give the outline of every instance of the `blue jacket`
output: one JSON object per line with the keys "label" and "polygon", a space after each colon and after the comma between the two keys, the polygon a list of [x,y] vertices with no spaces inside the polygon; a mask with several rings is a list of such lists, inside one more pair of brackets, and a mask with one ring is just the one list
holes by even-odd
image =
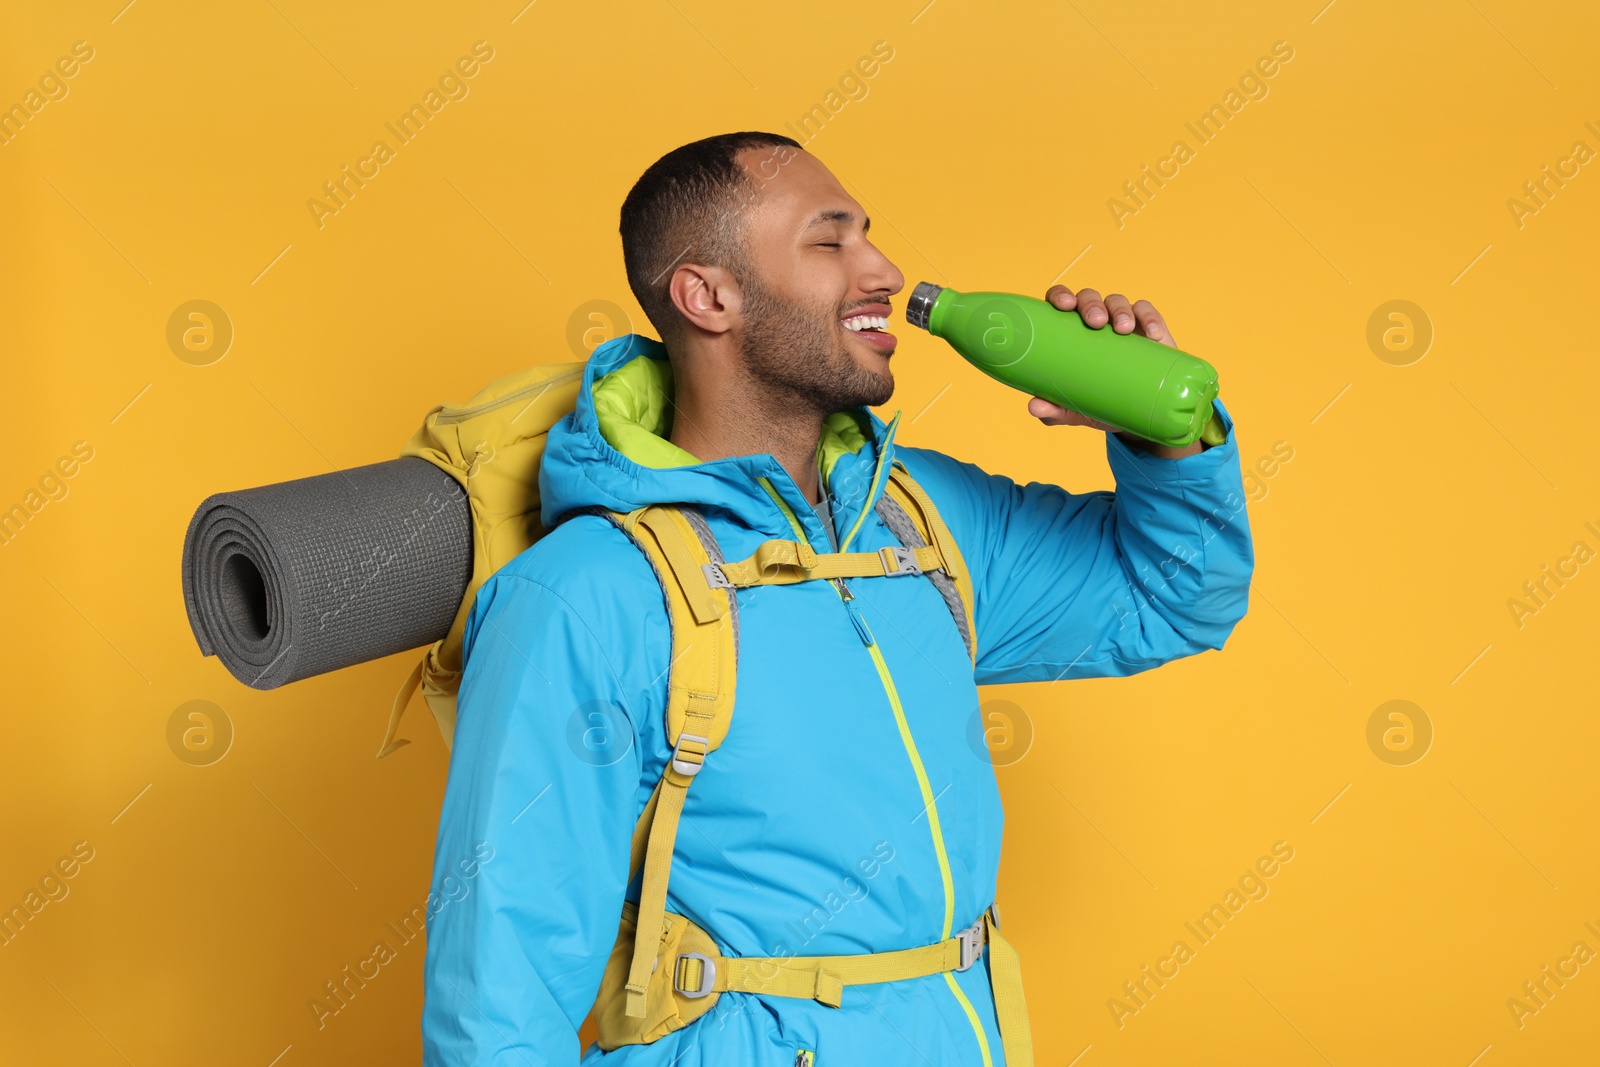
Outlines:
{"label": "blue jacket", "polygon": [[[1105,435],[1116,490],[1075,493],[1044,482],[1018,483],[930,449],[895,446],[893,429],[865,407],[829,417],[818,453],[836,533],[855,551],[900,544],[875,511],[877,462],[898,458],[932,498],[962,551],[975,586],[976,671],[941,593],[925,578],[850,578],[860,615],[888,666],[906,729],[840,595],[825,581],[739,590],[737,700],[729,734],[690,789],[677,841],[667,906],[710,932],[726,956],[822,955],[878,952],[930,944],[976,920],[994,899],[1004,819],[993,766],[972,741],[981,685],[1131,674],[1222,645],[1245,612],[1254,559],[1232,421],[1218,401],[1226,442],[1178,460],[1154,457]],[[763,540],[794,537],[788,518],[757,479],[767,478],[821,553],[835,550],[817,512],[770,453],[699,462],[670,443],[670,366],[660,343],[631,334],[602,345],[588,361],[576,408],[550,431],[540,479],[545,536],[482,585],[465,630],[466,658],[434,867],[422,1027],[427,1065],[525,1067],[578,1062],[577,1030],[593,1004],[627,895],[630,834],[668,759],[664,718],[670,637],[663,595],[646,556],[602,516],[564,514],[591,504],[624,512],[654,502],[692,502],[705,515],[726,559],[745,559]],[[587,1050],[581,1061],[635,1067],[790,1066],[808,1049],[819,1067],[1002,1067],[986,958],[965,972],[848,988],[838,1009],[805,1000],[725,992],[711,1014],[651,1044]]]}

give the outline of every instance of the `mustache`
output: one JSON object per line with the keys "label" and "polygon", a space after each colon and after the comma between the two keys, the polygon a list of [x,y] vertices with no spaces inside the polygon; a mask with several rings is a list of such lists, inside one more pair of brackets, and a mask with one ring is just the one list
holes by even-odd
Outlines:
{"label": "mustache", "polygon": [[893,318],[893,306],[891,301],[887,297],[863,301],[853,306],[843,309],[840,316],[841,318],[846,317],[862,308],[876,305],[880,305],[889,307],[890,311],[887,317]]}

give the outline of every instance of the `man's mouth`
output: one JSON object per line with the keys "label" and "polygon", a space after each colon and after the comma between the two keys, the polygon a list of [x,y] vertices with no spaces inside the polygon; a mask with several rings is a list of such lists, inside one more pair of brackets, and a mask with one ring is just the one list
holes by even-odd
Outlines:
{"label": "man's mouth", "polygon": [[[857,312],[840,319],[841,324],[846,331],[855,335],[878,351],[885,354],[892,353],[897,343],[895,336],[886,329],[889,317],[888,308],[872,308],[867,313]],[[880,309],[883,313],[877,314]]]}

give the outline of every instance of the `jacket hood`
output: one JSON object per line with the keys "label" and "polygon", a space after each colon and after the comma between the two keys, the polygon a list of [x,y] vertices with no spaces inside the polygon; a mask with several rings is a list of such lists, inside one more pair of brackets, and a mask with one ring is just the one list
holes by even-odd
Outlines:
{"label": "jacket hood", "polygon": [[[540,470],[541,520],[547,530],[573,509],[596,505],[622,513],[655,503],[684,503],[727,511],[748,527],[772,537],[793,536],[784,505],[802,522],[821,551],[831,551],[816,514],[782,464],[769,452],[702,462],[670,441],[674,376],[664,343],[636,334],[628,334],[599,346],[587,360],[575,407],[549,430]],[[853,530],[860,516],[877,501],[893,457],[893,438],[900,412],[887,424],[864,406],[828,415],[815,456],[838,530]]]}

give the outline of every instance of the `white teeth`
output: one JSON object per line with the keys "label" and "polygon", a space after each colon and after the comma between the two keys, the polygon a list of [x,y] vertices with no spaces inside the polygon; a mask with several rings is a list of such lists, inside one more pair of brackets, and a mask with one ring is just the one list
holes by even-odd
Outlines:
{"label": "white teeth", "polygon": [[843,320],[844,327],[853,332],[858,332],[865,329],[885,329],[888,324],[888,318],[880,316],[856,316]]}

